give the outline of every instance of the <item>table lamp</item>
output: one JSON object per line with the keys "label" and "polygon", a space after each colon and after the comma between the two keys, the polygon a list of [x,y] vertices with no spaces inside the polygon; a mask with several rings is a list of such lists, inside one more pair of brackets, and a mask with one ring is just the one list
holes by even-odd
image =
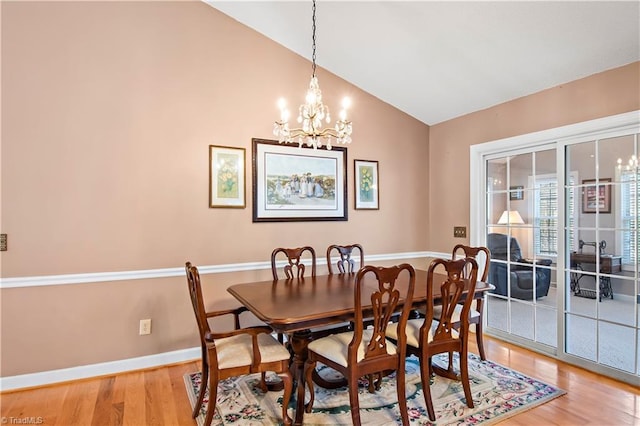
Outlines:
{"label": "table lamp", "polygon": [[502,214],[497,223],[502,225],[509,224],[523,224],[525,223],[517,210],[507,211],[506,209]]}

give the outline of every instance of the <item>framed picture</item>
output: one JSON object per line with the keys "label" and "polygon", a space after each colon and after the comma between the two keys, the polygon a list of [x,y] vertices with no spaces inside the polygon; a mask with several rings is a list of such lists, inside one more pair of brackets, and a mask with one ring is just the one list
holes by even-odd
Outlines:
{"label": "framed picture", "polygon": [[354,160],[354,181],[355,203],[355,209],[359,210],[370,209],[375,210],[379,209],[379,186],[378,161],[362,160]]}
{"label": "framed picture", "polygon": [[[583,187],[582,208],[582,213],[594,213],[598,212],[603,213],[611,213],[611,185],[605,184],[600,184],[596,187],[594,178],[589,180],[583,180],[582,183],[588,186]],[[611,178],[599,179],[599,183],[607,182],[611,182]]]}
{"label": "framed picture", "polygon": [[213,145],[209,145],[209,202],[210,208],[246,208],[245,178],[245,149]]}
{"label": "framed picture", "polygon": [[339,146],[327,151],[326,147],[316,149],[308,148],[301,148],[297,145],[281,144],[276,141],[253,138],[252,143],[252,166],[253,222],[302,221],[348,221],[346,171],[347,149]]}
{"label": "framed picture", "polygon": [[524,187],[522,186],[511,186],[510,188],[509,199],[512,200],[523,200],[524,198]]}

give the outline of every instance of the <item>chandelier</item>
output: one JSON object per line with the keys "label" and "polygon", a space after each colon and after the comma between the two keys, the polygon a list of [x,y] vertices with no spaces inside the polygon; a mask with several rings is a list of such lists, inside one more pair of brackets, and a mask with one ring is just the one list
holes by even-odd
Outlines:
{"label": "chandelier", "polygon": [[313,0],[312,12],[312,75],[305,103],[300,105],[297,120],[301,127],[291,129],[288,122],[290,114],[286,107],[286,101],[282,98],[278,101],[281,117],[274,125],[274,134],[278,139],[279,143],[298,143],[299,148],[305,144],[316,149],[321,147],[324,139],[328,150],[332,150],[332,140],[339,144],[346,144],[351,143],[352,123],[346,119],[346,111],[350,104],[349,98],[345,97],[342,102],[342,109],[334,127],[322,128],[324,121],[329,126],[331,121],[329,108],[322,103],[322,95],[316,75],[316,2]]}
{"label": "chandelier", "polygon": [[637,156],[636,155],[632,155],[628,161],[627,165],[623,166],[623,162],[621,158],[617,158],[617,166],[618,170],[622,170],[623,168],[627,171],[638,168],[638,164],[639,160]]}

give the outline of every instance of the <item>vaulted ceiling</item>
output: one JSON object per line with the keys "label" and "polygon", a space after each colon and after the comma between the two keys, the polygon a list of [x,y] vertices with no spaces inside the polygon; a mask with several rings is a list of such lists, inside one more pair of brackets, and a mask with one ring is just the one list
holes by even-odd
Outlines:
{"label": "vaulted ceiling", "polygon": [[[640,60],[640,1],[520,1],[470,1],[317,1],[317,64],[430,126],[444,121],[578,79]],[[306,58],[311,59],[311,1],[229,1],[205,0],[213,7]]]}

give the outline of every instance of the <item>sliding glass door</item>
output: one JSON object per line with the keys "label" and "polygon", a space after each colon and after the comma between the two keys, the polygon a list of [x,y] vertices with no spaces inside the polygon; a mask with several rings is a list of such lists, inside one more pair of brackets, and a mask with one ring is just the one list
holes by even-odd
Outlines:
{"label": "sliding glass door", "polygon": [[487,333],[600,373],[634,384],[640,383],[640,232],[639,228],[640,192],[640,115],[636,112],[474,146],[471,152],[471,244],[486,245],[491,251],[489,281],[496,289],[487,294],[485,329]]}

